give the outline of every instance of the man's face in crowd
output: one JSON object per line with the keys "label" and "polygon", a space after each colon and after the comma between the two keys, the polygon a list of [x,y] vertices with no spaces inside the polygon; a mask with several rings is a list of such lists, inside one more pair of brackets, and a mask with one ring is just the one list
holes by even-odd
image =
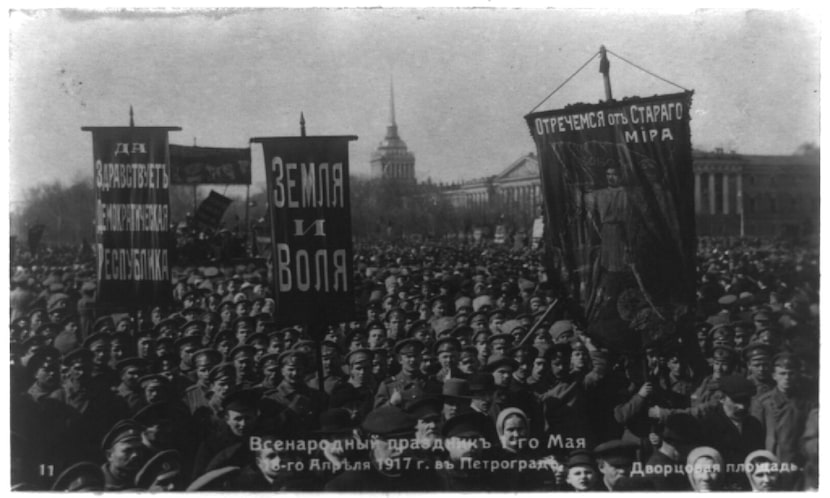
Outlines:
{"label": "man's face in crowd", "polygon": [[434,416],[428,416],[424,418],[419,418],[416,424],[416,430],[415,439],[420,443],[426,446],[431,445],[439,436],[437,429],[440,416],[436,415]]}
{"label": "man's face in crowd", "polygon": [[246,377],[250,375],[254,368],[254,360],[252,355],[246,351],[242,352],[238,352],[234,357],[233,360],[236,370],[238,378]]}
{"label": "man's face in crowd", "polygon": [[567,363],[560,355],[556,355],[550,362],[551,367],[551,371],[554,377],[558,379],[564,378],[566,376],[568,367]]}
{"label": "man's face in crowd", "polygon": [[433,303],[432,308],[432,317],[442,317],[445,315],[446,307],[442,300],[441,302],[440,300]]}
{"label": "man's face in crowd", "polygon": [[487,322],[484,316],[480,315],[475,315],[470,321],[470,326],[474,332],[479,332],[477,331],[485,330],[487,326]]}
{"label": "man's face in crowd", "polygon": [[233,317],[233,313],[232,309],[228,306],[221,307],[220,316],[223,323],[229,323],[232,321]]}
{"label": "man's face in crowd", "polygon": [[228,377],[220,377],[212,382],[210,385],[210,389],[216,399],[220,401],[226,397],[230,390],[233,386],[233,380]]}
{"label": "man's face in crowd", "polygon": [[273,445],[265,445],[255,453],[256,466],[266,478],[273,480],[277,478],[280,472],[282,460],[279,453],[273,449]]}
{"label": "man's face in crowd", "polygon": [[376,348],[381,340],[385,338],[385,330],[381,328],[376,327],[369,330],[368,340],[368,344],[370,348]]}
{"label": "man's face in crowd", "polygon": [[504,323],[504,319],[502,315],[496,314],[491,317],[489,321],[489,329],[491,333],[496,334],[501,333],[500,326]]}
{"label": "man's face in crowd", "polygon": [[493,373],[494,383],[497,387],[501,388],[505,388],[509,387],[511,378],[513,371],[511,367],[507,366],[503,366],[496,369]]}
{"label": "man's face in crowd", "polygon": [[371,441],[370,447],[372,452],[372,457],[376,465],[386,474],[395,474],[400,473],[401,465],[397,462],[403,454],[403,445],[399,444],[390,444],[390,441],[385,438],[373,435]]}
{"label": "man's face in crowd", "polygon": [[400,338],[403,334],[403,328],[404,322],[403,318],[399,312],[389,314],[389,319],[387,323],[390,338],[396,339]]}
{"label": "man's face in crowd", "polygon": [[122,371],[121,380],[125,386],[131,389],[137,389],[139,386],[138,382],[143,373],[141,368],[136,366],[132,366],[126,368]]}
{"label": "man's face in crowd", "polygon": [[296,386],[302,384],[304,379],[304,373],[302,367],[297,364],[284,364],[281,370],[281,373],[284,381],[286,381],[289,385]]}
{"label": "man's face in crowd", "polygon": [[273,353],[280,354],[283,350],[283,342],[282,338],[277,335],[273,335],[269,338],[268,349],[267,349],[268,353]]}
{"label": "man's face in crowd", "polygon": [[192,358],[197,349],[196,345],[191,343],[187,343],[180,347],[180,359],[183,364],[188,366],[192,364]]}
{"label": "man's face in crowd", "polygon": [[734,399],[726,395],[725,394],[721,400],[721,404],[723,405],[724,411],[728,418],[735,421],[741,421],[745,419],[749,412],[750,399]]}
{"label": "man's face in crowd", "polygon": [[493,356],[501,356],[505,355],[507,347],[507,343],[502,339],[497,339],[492,341],[490,347]]}
{"label": "man's face in crowd", "polygon": [[441,351],[438,356],[438,362],[440,366],[444,369],[449,369],[455,366],[456,362],[456,353],[453,351]]}
{"label": "man's face in crowd", "polygon": [[233,434],[241,437],[247,435],[253,428],[253,424],[257,415],[255,410],[247,410],[247,409],[239,411],[228,409],[225,414],[225,420],[227,425]]}
{"label": "man's face in crowd", "polygon": [[784,393],[788,393],[792,391],[797,381],[799,372],[797,370],[784,366],[777,366],[774,368],[773,379],[776,383],[777,389]]}
{"label": "man's face in crowd", "polygon": [[731,362],[727,360],[715,359],[712,363],[712,373],[713,379],[718,379],[731,373]]}
{"label": "man's face in crowd", "polygon": [[245,321],[239,321],[236,326],[236,338],[239,344],[245,344],[248,338],[253,332],[249,323]]}
{"label": "man's face in crowd", "polygon": [[93,364],[97,366],[101,366],[105,365],[109,362],[110,356],[110,344],[106,341],[96,341],[89,347],[93,354]]}
{"label": "man's face in crowd", "polygon": [[479,366],[477,359],[471,355],[465,355],[460,361],[458,367],[461,372],[465,374],[469,375],[477,371]]}
{"label": "man's face in crowd", "polygon": [[237,316],[248,316],[250,311],[250,307],[249,303],[244,301],[240,301],[240,302],[236,304],[235,310]]}
{"label": "man's face in crowd", "polygon": [[756,358],[749,361],[747,368],[750,378],[760,381],[770,380],[771,376],[771,363],[769,359],[763,358]]}
{"label": "man's face in crowd", "polygon": [[420,370],[423,374],[430,375],[436,372],[440,368],[437,359],[434,355],[430,354],[422,354],[421,359]]}
{"label": "man's face in crowd", "polygon": [[624,465],[615,465],[603,460],[599,460],[599,470],[602,475],[604,480],[613,488],[619,480],[629,475],[632,467],[632,464]]}
{"label": "man's face in crowd", "polygon": [[371,306],[366,310],[367,316],[367,322],[378,320],[379,316],[379,308],[372,306]]}
{"label": "man's face in crowd", "polygon": [[74,384],[83,384],[89,378],[91,365],[85,361],[74,361],[68,368],[66,374],[66,379]]}
{"label": "man's face in crowd", "polygon": [[164,393],[164,386],[160,382],[156,381],[152,381],[144,383],[143,388],[145,400],[149,404],[162,401]]}
{"label": "man's face in crowd", "polygon": [[529,304],[530,310],[532,314],[536,314],[542,310],[543,303],[542,299],[538,297],[533,297],[535,298],[531,298]]}
{"label": "man's face in crowd", "polygon": [[582,349],[574,349],[571,354],[571,370],[581,370],[587,367],[588,357],[587,352]]}
{"label": "man's face in crowd", "polygon": [[146,336],[140,338],[137,343],[137,356],[141,358],[147,358],[151,356],[155,345],[155,341],[151,338]]}
{"label": "man's face in crowd", "polygon": [[478,393],[474,395],[470,402],[470,406],[482,413],[486,413],[489,412],[492,402],[493,396],[491,392],[486,392],[484,393]]}
{"label": "man's face in crowd", "polygon": [[325,376],[331,375],[335,367],[336,363],[336,356],[335,352],[332,348],[328,347],[324,347],[321,359],[323,374]]}
{"label": "man's face in crowd", "polygon": [[117,442],[111,449],[107,451],[107,460],[110,468],[120,473],[134,474],[140,469],[143,462],[144,448],[140,440],[134,440]]}
{"label": "man's face in crowd", "polygon": [[620,182],[619,171],[617,168],[607,168],[606,171],[606,180],[609,187],[615,187],[619,186]]}
{"label": "man's face in crowd", "polygon": [[266,385],[271,386],[277,386],[279,379],[280,369],[278,365],[272,362],[268,362],[263,366],[262,373],[263,378],[262,382]]}
{"label": "man's face in crowd", "polygon": [[201,356],[196,360],[195,370],[197,377],[197,382],[202,385],[207,385],[209,373],[212,368],[215,364],[211,360],[205,356]]}
{"label": "man's face in crowd", "polygon": [[54,389],[58,387],[60,383],[60,365],[56,358],[49,358],[42,364],[35,374],[35,381],[41,388],[48,389]]}
{"label": "man's face in crowd", "polygon": [[543,376],[546,365],[546,360],[542,357],[538,357],[533,360],[531,375],[537,378]]}
{"label": "man's face in crowd", "polygon": [[569,468],[567,473],[566,482],[577,491],[588,491],[593,488],[596,477],[596,472],[592,467],[584,465],[580,465]]}
{"label": "man's face in crowd", "polygon": [[352,384],[356,387],[362,387],[368,383],[370,372],[370,364],[368,359],[366,360],[353,362],[349,369],[349,377]]}
{"label": "man's face in crowd", "polygon": [[489,356],[489,345],[486,340],[485,336],[481,335],[476,339],[475,346],[478,352],[479,356],[484,357]]}

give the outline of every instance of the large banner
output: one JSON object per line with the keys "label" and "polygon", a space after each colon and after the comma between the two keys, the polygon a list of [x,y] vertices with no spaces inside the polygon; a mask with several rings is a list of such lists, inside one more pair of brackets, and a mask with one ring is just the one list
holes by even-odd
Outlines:
{"label": "large banner", "polygon": [[350,321],[354,314],[352,243],[350,204],[348,142],[357,138],[353,136],[330,136],[326,137],[292,137],[256,138],[251,141],[262,144],[265,162],[273,261],[273,283],[279,317],[289,323],[309,323]]}
{"label": "large banner", "polygon": [[168,304],[172,297],[170,248],[175,244],[169,229],[170,225],[169,197],[170,175],[168,148],[168,131],[181,129],[176,127],[85,127],[81,129],[93,132],[93,151],[96,223],[95,251],[97,260],[98,305],[131,308]]}
{"label": "large banner", "polygon": [[194,215],[194,221],[202,226],[215,229],[218,228],[225,213],[225,212],[232,202],[231,199],[212,190],[208,197],[201,202]]}
{"label": "large banner", "polygon": [[173,184],[185,184],[189,185],[208,184],[228,184],[251,185],[250,148],[226,148],[186,146],[170,144],[170,157],[171,179]]}
{"label": "large banner", "polygon": [[539,155],[542,184],[553,248],[555,273],[568,295],[582,304],[592,327],[606,331],[637,329],[659,335],[677,323],[674,318],[685,313],[695,303],[695,227],[689,111],[692,92],[645,98],[634,98],[591,105],[579,104],[563,109],[530,114],[526,118]]}

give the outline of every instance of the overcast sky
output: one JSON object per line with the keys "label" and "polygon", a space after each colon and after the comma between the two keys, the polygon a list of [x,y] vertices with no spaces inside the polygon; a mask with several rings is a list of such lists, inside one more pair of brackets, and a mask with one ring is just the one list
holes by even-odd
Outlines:
{"label": "overcast sky", "polygon": [[[306,115],[308,135],[359,135],[350,147],[352,173],[368,173],[370,156],[384,135],[389,118],[389,80],[394,79],[396,116],[401,136],[415,154],[417,178],[447,182],[495,174],[534,147],[523,117],[604,45],[609,50],[695,93],[692,108],[692,146],[706,151],[718,147],[749,154],[789,154],[805,141],[819,143],[820,16],[818,11],[719,10],[670,12],[608,10],[468,9],[442,10],[357,9],[315,10],[265,10],[181,11],[177,13],[68,11],[16,11],[10,15],[10,193],[13,209],[28,188],[47,180],[71,181],[92,173],[91,135],[80,126],[127,126],[129,105],[134,105],[136,126],[181,126],[183,131],[171,133],[171,143],[245,147],[250,137],[298,135],[300,111]],[[611,79],[615,98],[681,91],[611,55]],[[605,97],[596,59],[539,109],[559,108],[573,102],[596,102]],[[264,172],[257,166],[253,181],[264,182]]]}

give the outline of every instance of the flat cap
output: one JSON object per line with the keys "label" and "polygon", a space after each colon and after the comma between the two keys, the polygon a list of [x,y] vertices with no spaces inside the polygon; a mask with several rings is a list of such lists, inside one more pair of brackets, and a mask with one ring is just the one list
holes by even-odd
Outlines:
{"label": "flat cap", "polygon": [[419,339],[409,338],[398,341],[394,346],[394,350],[395,354],[418,354],[422,352],[425,348],[424,344]]}
{"label": "flat cap", "polygon": [[635,443],[615,439],[603,443],[594,448],[594,456],[616,466],[621,466],[631,464],[635,459],[636,450],[639,446]]}

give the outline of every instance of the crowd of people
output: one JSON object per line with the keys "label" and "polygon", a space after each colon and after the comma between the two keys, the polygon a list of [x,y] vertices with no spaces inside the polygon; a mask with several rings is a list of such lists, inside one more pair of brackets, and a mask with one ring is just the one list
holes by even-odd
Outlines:
{"label": "crowd of people", "polygon": [[[173,278],[175,307],[144,310],[105,310],[96,306],[95,264],[62,261],[12,262],[10,308],[11,368],[11,477],[14,490],[392,491],[809,490],[818,488],[818,249],[740,239],[700,239],[698,255],[698,298],[694,333],[645,342],[638,351],[617,351],[589,332],[580,315],[547,278],[539,250],[442,243],[356,245],[355,250],[355,320],[318,327],[284,323],[268,282],[268,269],[251,264],[177,267]],[[686,357],[691,347],[705,362]]]}

